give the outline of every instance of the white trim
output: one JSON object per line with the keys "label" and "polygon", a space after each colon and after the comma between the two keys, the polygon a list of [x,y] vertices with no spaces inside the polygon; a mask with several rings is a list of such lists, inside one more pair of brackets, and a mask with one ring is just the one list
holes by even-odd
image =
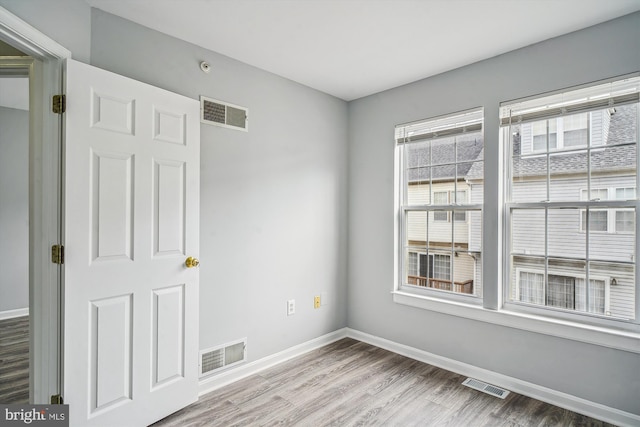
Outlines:
{"label": "white trim", "polygon": [[38,30],[0,6],[0,39],[36,59],[30,71],[30,198],[30,314],[30,399],[31,403],[49,403],[51,395],[58,393],[61,388],[60,362],[61,350],[60,324],[61,318],[60,291],[61,267],[50,263],[50,245],[60,243],[60,200],[62,196],[59,186],[61,172],[60,168],[61,126],[60,116],[51,113],[51,96],[61,91],[61,59],[71,57],[71,52]]}
{"label": "white trim", "polygon": [[0,7],[0,34],[5,36],[0,38],[11,40],[14,44],[20,45],[17,48],[28,54],[40,57],[45,56],[59,58],[71,58],[71,52],[53,40],[48,37],[32,26],[11,13],[3,7]]}
{"label": "white trim", "polygon": [[633,414],[590,401],[512,377],[494,372],[408,346],[352,329],[347,328],[346,332],[348,337],[388,350],[393,352],[458,374],[475,378],[526,396],[588,416],[607,422],[622,426],[635,426],[640,425],[640,415]]}
{"label": "white trim", "polygon": [[16,309],[1,311],[0,314],[0,320],[2,320],[20,317],[29,315],[29,308],[27,307],[25,308]]}
{"label": "white trim", "polygon": [[203,379],[199,383],[199,396],[203,395],[268,368],[272,367],[288,360],[347,337],[347,329],[343,328],[303,343],[266,357],[220,373]]}
{"label": "white trim", "polygon": [[456,301],[442,299],[400,291],[393,291],[393,301],[400,304],[460,317],[547,335],[640,354],[640,332],[618,330],[532,314],[505,310],[490,310],[479,306]]}

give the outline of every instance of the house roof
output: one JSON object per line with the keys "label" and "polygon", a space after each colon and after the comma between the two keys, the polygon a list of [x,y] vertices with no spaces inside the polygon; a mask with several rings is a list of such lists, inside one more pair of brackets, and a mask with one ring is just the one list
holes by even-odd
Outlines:
{"label": "house roof", "polygon": [[[408,169],[408,176],[409,182],[417,182],[431,179],[437,181],[454,179],[456,176],[461,179],[465,178],[474,164],[473,162],[482,159],[483,147],[483,141],[482,134],[478,132],[458,136],[455,142],[453,137],[435,140],[425,144],[410,145],[410,150]],[[469,161],[464,163],[452,164],[456,158],[460,161]],[[426,164],[434,165],[430,167],[420,166]]]}
{"label": "house roof", "polygon": [[[605,146],[591,151],[591,171],[603,172],[614,171],[625,169],[636,168],[636,145],[638,104],[617,106],[615,112],[611,115],[609,132]],[[514,126],[511,130],[515,133],[513,151],[516,156],[513,159],[513,175],[521,177],[539,176],[546,172],[546,165],[547,159],[545,155],[518,156],[521,151],[520,131],[519,126]],[[560,152],[549,157],[549,167],[552,174],[566,174],[581,173],[585,171],[587,166],[587,152],[572,152],[564,153]],[[482,179],[484,175],[484,161],[474,162],[472,167],[467,170],[465,179]],[[483,157],[483,149],[477,154],[480,161]]]}

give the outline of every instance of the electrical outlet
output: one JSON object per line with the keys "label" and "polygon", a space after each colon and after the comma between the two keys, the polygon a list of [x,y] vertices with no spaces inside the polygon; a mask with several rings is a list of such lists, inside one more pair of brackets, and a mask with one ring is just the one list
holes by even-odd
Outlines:
{"label": "electrical outlet", "polygon": [[316,309],[320,308],[321,304],[321,297],[319,296],[314,296],[314,308]]}
{"label": "electrical outlet", "polygon": [[290,316],[295,314],[295,300],[293,299],[291,299],[287,301],[287,315]]}

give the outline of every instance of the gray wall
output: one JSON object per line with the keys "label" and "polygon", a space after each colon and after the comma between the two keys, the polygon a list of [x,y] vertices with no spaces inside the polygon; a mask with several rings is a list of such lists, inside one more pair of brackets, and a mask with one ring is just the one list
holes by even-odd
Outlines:
{"label": "gray wall", "polygon": [[[394,283],[393,262],[396,255],[393,250],[394,194],[393,131],[396,124],[482,106],[485,110],[485,136],[487,156],[485,200],[491,201],[485,210],[484,273],[485,289],[498,278],[497,198],[498,194],[498,106],[501,101],[532,95],[640,70],[640,12],[619,19],[541,43],[411,84],[354,101],[349,104],[350,123],[349,182],[349,269],[348,324],[351,328],[440,355],[636,414],[640,414],[640,355],[450,316],[393,303],[390,293]],[[485,292],[487,298],[497,301],[495,293]]]}
{"label": "gray wall", "polygon": [[[247,336],[249,360],[256,360],[346,326],[347,122],[347,104],[343,101],[258,69],[100,11],[93,10],[91,56],[93,65],[194,98],[202,95],[249,107],[249,133],[201,125],[201,156],[200,345],[202,349]],[[313,296],[327,291],[329,304],[313,310]],[[286,317],[286,300],[295,298],[297,307],[295,316]],[[212,65],[211,74],[204,74],[198,66],[203,59]]]}
{"label": "gray wall", "polygon": [[29,111],[0,107],[0,269],[0,312],[18,309],[29,308],[28,258],[29,228],[28,180]]}
{"label": "gray wall", "polygon": [[90,57],[91,23],[91,7],[84,0],[0,0],[0,5],[15,15],[31,25],[72,52],[72,58],[88,64]]}

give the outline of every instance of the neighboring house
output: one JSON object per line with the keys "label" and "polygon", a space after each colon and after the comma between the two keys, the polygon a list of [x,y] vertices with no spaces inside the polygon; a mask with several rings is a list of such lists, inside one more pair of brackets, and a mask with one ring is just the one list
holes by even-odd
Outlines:
{"label": "neighboring house", "polygon": [[[547,263],[548,283],[545,287],[545,209],[519,210],[512,215],[510,248],[512,256],[509,300],[588,312],[621,318],[633,318],[635,275],[634,269],[635,233],[634,211],[626,209],[591,209],[588,214],[589,230],[587,234],[587,209],[550,209],[548,215]],[[547,172],[550,178],[549,192],[551,201],[620,200],[635,198],[636,174],[637,104],[513,126],[511,200],[539,202],[547,198]],[[475,211],[453,213],[447,210],[432,212],[411,212],[407,223],[409,248],[425,247],[430,251],[410,249],[407,258],[407,283],[416,285],[481,295],[481,214]],[[416,145],[408,158],[408,204],[446,205],[458,203],[483,204],[483,140],[476,136],[473,143],[457,141],[457,155],[475,162],[458,165],[457,172],[453,166],[411,167],[411,163],[424,164],[424,156],[432,155],[430,165],[446,164],[452,157],[453,139],[442,139],[429,145]],[[585,288],[587,258],[590,263],[588,293]],[[578,150],[588,144],[592,147],[590,159],[585,150]],[[586,180],[590,169],[590,183]]]}
{"label": "neighboring house", "polygon": [[[417,144],[409,149],[408,188],[407,200],[410,205],[429,204],[443,206],[442,210],[429,212],[412,212],[407,223],[407,238],[410,249],[407,255],[407,277],[410,284],[469,294],[481,295],[480,278],[476,270],[480,260],[479,248],[473,248],[469,246],[471,229],[470,224],[479,220],[479,213],[455,210],[455,205],[468,204],[472,194],[472,187],[465,178],[474,163],[451,164],[457,159],[477,160],[482,151],[482,139],[479,133],[468,136],[453,138],[440,139],[429,144]],[[421,166],[426,164],[433,165],[429,167]]]}
{"label": "neighboring house", "polygon": [[[544,241],[545,229],[544,210],[522,210],[513,213],[511,246],[512,262],[510,291],[512,300],[589,312],[621,318],[633,318],[635,278],[634,266],[635,236],[634,211],[627,209],[574,209],[549,209],[547,223],[548,285],[544,287]],[[520,125],[514,128],[512,199],[518,202],[538,202],[547,199],[547,169],[549,176],[549,201],[626,200],[635,199],[636,181],[637,104]],[[563,152],[589,146],[596,147],[588,157],[587,151]],[[585,291],[586,263],[589,259],[589,292]],[[550,154],[547,167],[547,149]]]}

